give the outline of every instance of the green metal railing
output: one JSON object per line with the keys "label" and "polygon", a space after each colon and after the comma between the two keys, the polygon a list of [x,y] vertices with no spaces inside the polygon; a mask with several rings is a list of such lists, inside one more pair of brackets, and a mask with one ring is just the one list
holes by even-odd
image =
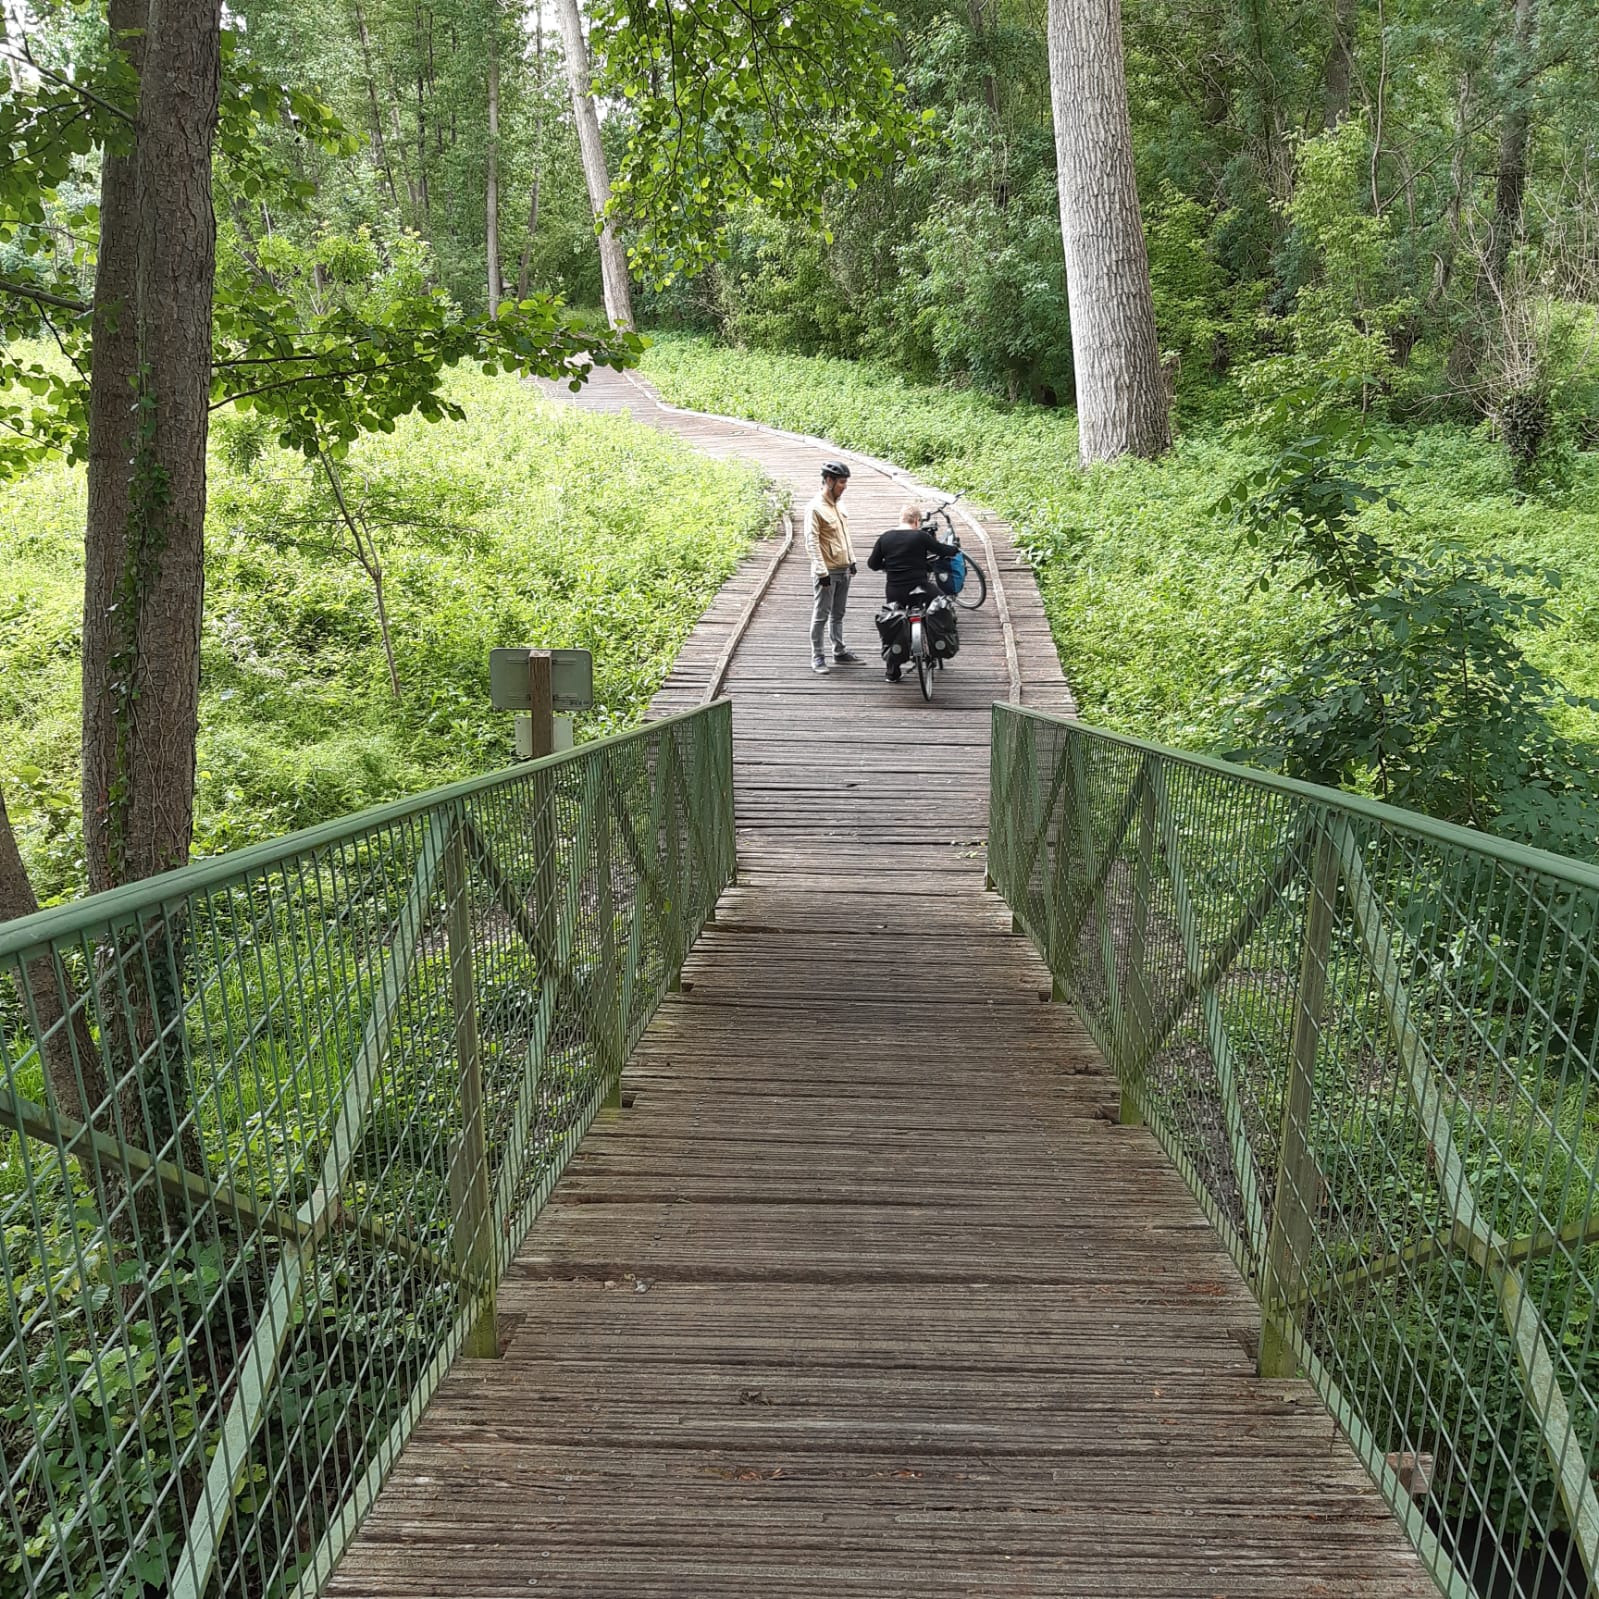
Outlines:
{"label": "green metal railing", "polygon": [[989,874],[1119,1076],[1124,1121],[1147,1121],[1206,1210],[1262,1305],[1261,1374],[1307,1374],[1387,1496],[1446,1594],[1589,1594],[1599,1570],[1599,1514],[1594,1473],[1599,1427],[1599,1055],[1599,871],[1363,800],[1004,706],[995,706]]}
{"label": "green metal railing", "polygon": [[620,1068],[734,871],[730,710],[722,702],[581,749],[35,916],[0,928],[0,1595],[308,1599],[320,1589],[453,1356],[497,1354],[493,1296],[501,1272],[598,1108],[618,1099]]}

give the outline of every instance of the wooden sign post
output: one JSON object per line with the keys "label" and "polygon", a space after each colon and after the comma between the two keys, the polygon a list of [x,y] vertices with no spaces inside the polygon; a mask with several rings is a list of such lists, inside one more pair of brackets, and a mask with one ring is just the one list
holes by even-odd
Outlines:
{"label": "wooden sign post", "polygon": [[495,709],[525,712],[516,723],[517,758],[538,759],[573,747],[572,722],[568,713],[588,709],[593,705],[593,665],[590,651],[578,649],[536,649],[519,647],[490,650],[490,700]]}

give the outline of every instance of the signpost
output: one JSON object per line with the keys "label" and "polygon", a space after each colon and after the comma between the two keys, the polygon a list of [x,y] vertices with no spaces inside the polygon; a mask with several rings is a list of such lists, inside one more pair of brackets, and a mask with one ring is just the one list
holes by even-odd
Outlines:
{"label": "signpost", "polygon": [[520,759],[535,759],[573,747],[572,721],[569,713],[590,708],[594,702],[592,652],[580,649],[540,649],[516,647],[490,650],[490,699],[493,708],[527,713],[518,716],[516,726],[516,754]]}

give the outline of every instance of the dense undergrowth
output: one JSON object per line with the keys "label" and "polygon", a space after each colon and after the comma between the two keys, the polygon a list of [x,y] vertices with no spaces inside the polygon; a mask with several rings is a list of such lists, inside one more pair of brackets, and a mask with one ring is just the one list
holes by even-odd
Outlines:
{"label": "dense undergrowth", "polygon": [[[1216,505],[1226,488],[1263,462],[1263,450],[1243,425],[1218,418],[1213,395],[1186,428],[1179,410],[1177,446],[1167,459],[1081,470],[1073,414],[906,380],[886,365],[728,348],[702,336],[659,336],[645,359],[645,373],[672,403],[747,416],[883,455],[951,490],[962,490],[1010,519],[1033,554],[1058,649],[1086,720],[1182,746],[1213,747],[1222,742],[1233,702],[1259,677],[1298,655],[1327,611],[1284,581],[1262,591],[1254,585],[1265,564]],[[1549,627],[1525,641],[1529,657],[1575,696],[1599,693],[1599,454],[1577,455],[1565,487],[1534,498],[1518,492],[1507,453],[1485,428],[1441,423],[1378,432],[1380,466],[1402,509],[1372,508],[1365,522],[1400,549],[1420,552],[1447,538],[1471,552],[1554,569],[1563,579]],[[1599,718],[1590,708],[1562,707],[1564,730],[1586,741],[1599,740]]]}
{"label": "dense undergrowth", "polygon": [[[380,558],[400,693],[392,692],[378,624],[374,584],[358,562],[325,475],[284,450],[250,417],[219,416],[211,447],[196,853],[212,854],[502,764],[511,751],[512,719],[488,707],[487,651],[518,642],[592,649],[598,702],[577,736],[600,734],[636,722],[698,615],[770,514],[755,474],[694,456],[685,446],[627,421],[567,411],[512,379],[461,374],[450,385],[467,419],[430,425],[416,417],[358,443],[341,469],[345,496]],[[78,787],[84,477],[80,469],[48,465],[0,491],[0,733],[9,801],[41,899],[67,898],[83,885]]]}

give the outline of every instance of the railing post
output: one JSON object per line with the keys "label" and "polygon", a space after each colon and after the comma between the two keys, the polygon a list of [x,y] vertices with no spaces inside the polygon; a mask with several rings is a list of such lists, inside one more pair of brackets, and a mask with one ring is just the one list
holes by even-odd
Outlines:
{"label": "railing post", "polygon": [[473,1358],[494,1358],[499,1352],[496,1318],[494,1258],[480,1053],[471,944],[471,928],[466,855],[460,827],[453,828],[445,854],[446,924],[462,1117],[462,1129],[450,1170],[453,1251],[469,1292],[482,1294],[482,1303],[467,1335],[465,1353]]}
{"label": "railing post", "polygon": [[596,1025],[598,1035],[603,1041],[601,1068],[606,1075],[605,1107],[620,1108],[622,1074],[628,1019],[622,1012],[620,975],[617,966],[614,887],[612,879],[611,827],[614,812],[610,800],[611,773],[609,756],[595,762],[597,792],[591,796],[597,815],[595,835],[597,880],[596,894],[600,939],[601,1000]]}
{"label": "railing post", "polygon": [[1122,1067],[1119,1121],[1124,1125],[1143,1125],[1144,1118],[1140,1106],[1141,1077],[1155,1029],[1147,962],[1148,926],[1153,883],[1153,860],[1157,824],[1155,787],[1149,776],[1147,758],[1142,775],[1138,851],[1134,879],[1134,899],[1128,942],[1129,977],[1132,1036]]}
{"label": "railing post", "polygon": [[1006,823],[1009,786],[1009,726],[997,702],[991,712],[991,732],[988,833],[984,869],[984,890],[990,892],[998,890],[998,857],[1006,848],[1007,830]]}
{"label": "railing post", "polygon": [[709,795],[714,785],[714,759],[705,734],[697,730],[692,736],[688,780],[684,786],[691,813],[689,835],[690,857],[695,873],[696,906],[702,892],[709,894],[709,901],[701,919],[701,926],[716,923],[716,891],[720,885],[713,885],[719,842],[717,835],[707,828],[713,816]]}
{"label": "railing post", "polygon": [[1335,844],[1325,821],[1318,820],[1308,835],[1314,846],[1314,861],[1306,911],[1288,1080],[1285,1086],[1276,1188],[1261,1280],[1262,1332],[1258,1367],[1261,1377],[1292,1377],[1298,1364],[1288,1338],[1292,1299],[1308,1268],[1319,1174],[1310,1135],[1316,1064],[1322,1033],[1335,897],[1339,873]]}
{"label": "railing post", "polygon": [[668,969],[668,992],[680,992],[685,938],[683,910],[682,852],[680,835],[682,823],[677,781],[678,765],[675,729],[669,729],[663,734],[656,769],[656,781],[665,785],[663,792],[666,802],[663,813],[666,865],[664,876],[667,892],[665,923],[666,960]]}
{"label": "railing post", "polygon": [[723,852],[720,871],[724,886],[736,884],[738,880],[737,843],[733,763],[731,705],[724,704],[715,725],[714,740],[714,762],[720,839]]}
{"label": "railing post", "polygon": [[[532,841],[533,865],[531,914],[537,938],[538,977],[541,987],[556,982],[558,906],[557,833],[554,814],[556,779],[547,769],[533,773],[532,796]],[[553,753],[553,709],[552,662],[548,651],[533,651],[529,662],[531,745],[532,760],[539,761]]]}

